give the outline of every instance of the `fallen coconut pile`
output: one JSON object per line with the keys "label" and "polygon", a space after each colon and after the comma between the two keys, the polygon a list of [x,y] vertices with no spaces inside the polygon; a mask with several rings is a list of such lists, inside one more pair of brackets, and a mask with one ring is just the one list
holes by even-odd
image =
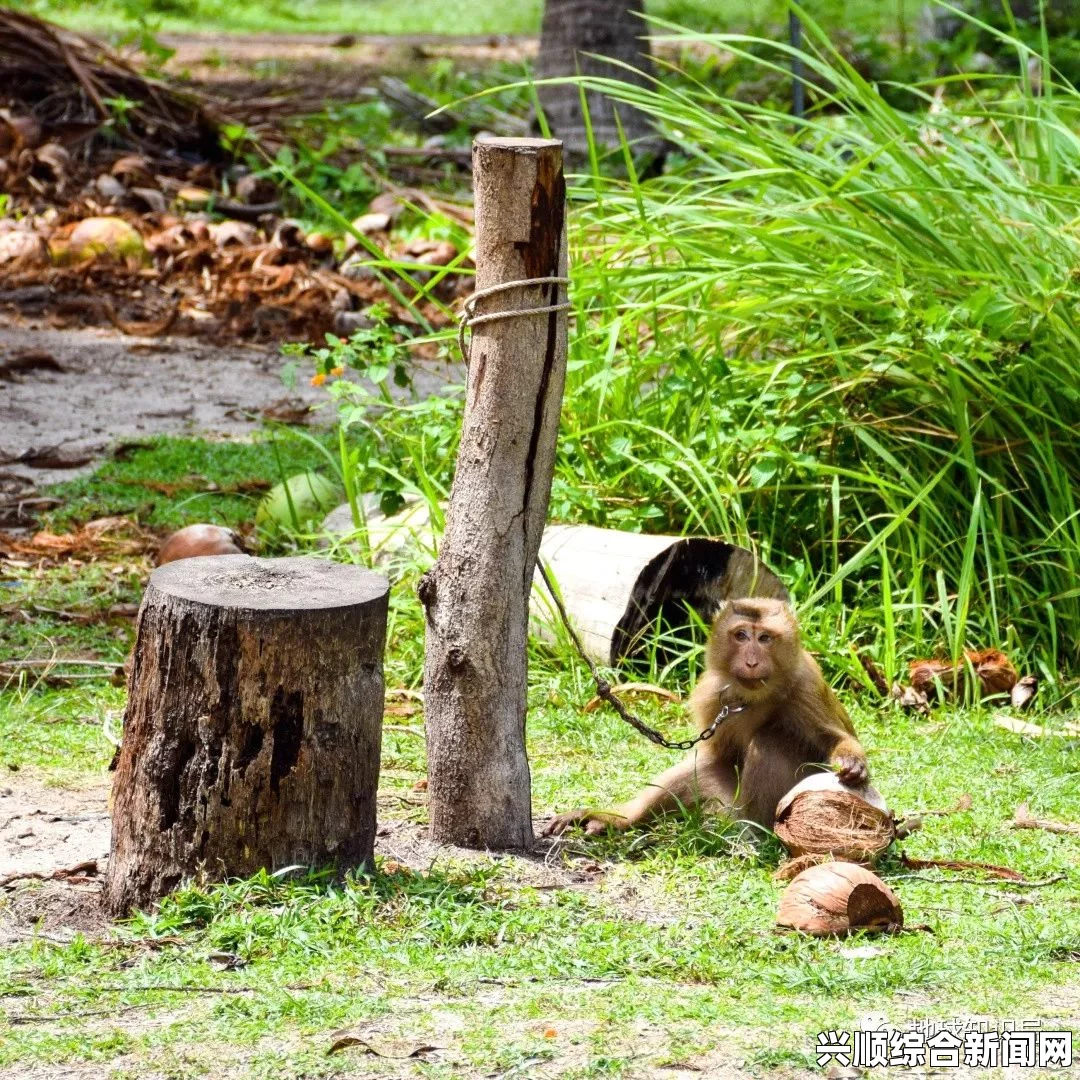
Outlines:
{"label": "fallen coconut pile", "polygon": [[51,210],[17,219],[0,217],[0,304],[28,316],[48,316],[54,326],[110,322],[125,332],[147,335],[168,332],[254,340],[317,340],[330,331],[345,335],[364,325],[363,310],[375,302],[388,303],[393,319],[415,324],[417,312],[434,324],[446,322],[439,303],[453,300],[463,283],[461,275],[438,270],[458,260],[458,251],[448,242],[415,241],[394,247],[388,229],[374,239],[393,259],[409,267],[414,286],[393,296],[378,269],[379,257],[359,248],[354,238],[339,243],[320,232],[305,233],[295,222],[271,217],[257,225],[233,220],[216,221],[206,212],[187,213],[170,208],[140,214],[86,194],[62,212]]}
{"label": "fallen coconut pile", "polygon": [[849,788],[830,772],[809,775],[780,799],[776,810],[774,830],[790,857],[774,877],[790,882],[780,900],[776,920],[777,927],[818,936],[843,935],[857,931],[894,933],[903,928],[903,910],[895,894],[870,869],[900,834],[882,796],[873,787]]}
{"label": "fallen coconut pile", "polygon": [[[220,130],[230,120],[202,96],[146,77],[100,43],[27,15],[0,10],[0,182],[6,196],[0,218],[0,309],[50,320],[58,326],[107,323],[140,335],[168,332],[253,340],[320,339],[329,331],[346,335],[363,324],[363,310],[374,302],[389,304],[391,317],[405,323],[445,323],[444,305],[458,294],[466,265],[448,241],[398,240],[393,230],[405,206],[414,203],[469,224],[469,209],[437,202],[423,193],[397,189],[378,196],[344,239],[305,230],[284,216],[280,194],[273,184],[233,161],[222,150]],[[400,265],[407,277],[380,269],[386,259]],[[116,102],[129,103],[118,116]]]}

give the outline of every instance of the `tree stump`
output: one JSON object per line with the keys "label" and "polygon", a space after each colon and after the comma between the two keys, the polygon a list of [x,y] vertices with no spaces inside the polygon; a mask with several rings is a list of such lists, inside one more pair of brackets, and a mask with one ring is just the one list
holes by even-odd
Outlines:
{"label": "tree stump", "polygon": [[117,914],[154,902],[200,870],[216,880],[294,865],[357,868],[372,861],[384,691],[382,669],[388,598],[387,580],[371,571],[309,558],[263,559],[232,555],[186,559],[165,565],[153,572],[140,609],[121,752],[114,783],[113,831],[105,894],[108,910]]}

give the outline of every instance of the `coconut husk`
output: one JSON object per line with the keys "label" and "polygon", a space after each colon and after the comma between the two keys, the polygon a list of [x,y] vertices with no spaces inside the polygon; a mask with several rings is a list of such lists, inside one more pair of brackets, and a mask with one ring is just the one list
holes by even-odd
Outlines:
{"label": "coconut husk", "polygon": [[808,854],[788,859],[779,866],[772,876],[773,880],[779,882],[787,882],[792,880],[808,868],[833,860],[831,855]]}
{"label": "coconut husk", "polygon": [[[933,700],[939,696],[939,686],[945,697],[950,698],[964,695],[969,689],[975,689],[978,697],[1008,694],[1017,683],[1018,674],[1006,655],[998,650],[966,651],[963,660],[955,664],[950,661],[929,659],[915,661],[909,667],[909,677],[911,686],[915,692]],[[971,687],[971,671],[975,676],[975,686]]]}
{"label": "coconut husk", "polygon": [[895,824],[891,814],[876,807],[852,792],[831,790],[805,790],[780,803],[774,831],[792,858],[807,856],[829,856],[858,863],[874,863],[896,838]]}
{"label": "coconut husk", "polygon": [[831,862],[811,867],[801,872],[789,885],[781,898],[775,923],[779,928],[795,930],[815,936],[845,935],[854,931],[877,932],[894,932],[903,927],[903,912],[898,898],[884,882],[869,870],[849,862]]}
{"label": "coconut husk", "polygon": [[1029,675],[1020,678],[1010,691],[1010,700],[1013,707],[1019,710],[1026,709],[1037,693],[1039,684],[1037,677]]}

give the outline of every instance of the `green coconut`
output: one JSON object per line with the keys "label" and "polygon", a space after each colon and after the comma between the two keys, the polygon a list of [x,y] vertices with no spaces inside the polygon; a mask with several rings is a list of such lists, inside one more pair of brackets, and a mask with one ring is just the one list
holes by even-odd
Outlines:
{"label": "green coconut", "polygon": [[297,531],[312,530],[319,525],[327,513],[340,502],[340,488],[337,483],[316,472],[310,471],[295,475],[273,487],[260,502],[256,514],[256,528],[263,534],[272,536],[284,531]]}

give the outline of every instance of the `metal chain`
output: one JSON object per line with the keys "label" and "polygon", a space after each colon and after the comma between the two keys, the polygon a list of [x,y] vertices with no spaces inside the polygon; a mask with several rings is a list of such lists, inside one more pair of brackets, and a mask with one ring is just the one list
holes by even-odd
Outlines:
{"label": "metal chain", "polygon": [[[588,667],[595,683],[598,696],[612,707],[622,719],[652,743],[668,749],[686,751],[713,737],[728,717],[745,709],[746,705],[723,705],[710,725],[693,737],[685,740],[669,740],[626,708],[614,693],[611,684],[601,676],[595,663],[587,653],[568,615],[546,567],[538,559],[537,566],[578,655]],[[726,686],[721,689],[721,694],[731,687]]]}

